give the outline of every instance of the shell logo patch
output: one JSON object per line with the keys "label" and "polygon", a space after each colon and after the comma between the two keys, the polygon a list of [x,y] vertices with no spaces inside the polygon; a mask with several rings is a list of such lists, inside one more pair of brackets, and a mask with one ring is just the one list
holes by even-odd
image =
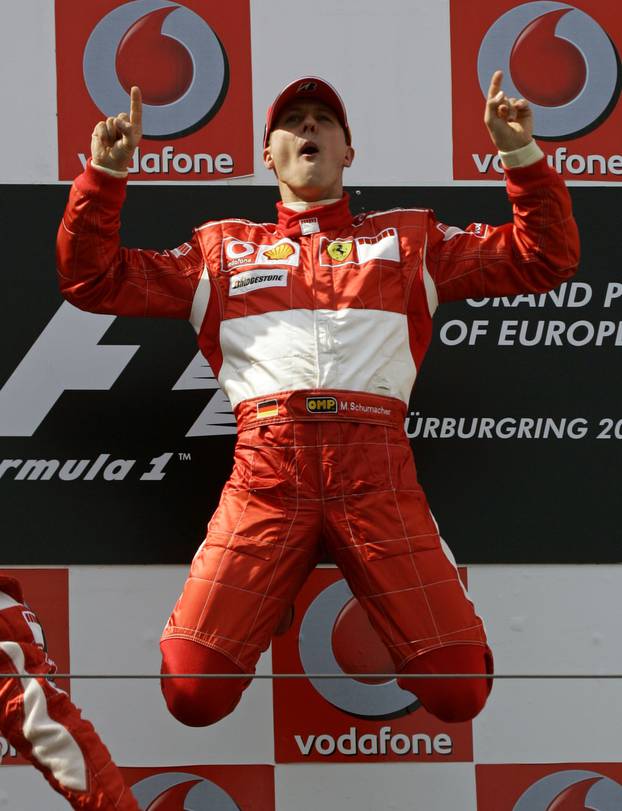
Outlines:
{"label": "shell logo patch", "polygon": [[272,260],[281,260],[288,259],[295,251],[293,246],[287,243],[282,243],[277,245],[273,248],[265,252],[264,256]]}
{"label": "shell logo patch", "polygon": [[285,265],[289,267],[298,267],[300,260],[300,245],[286,238],[284,238],[275,243],[260,245],[256,258],[254,263],[258,265],[267,264],[272,264]]}
{"label": "shell logo patch", "polygon": [[347,260],[352,253],[353,245],[353,240],[348,241],[335,241],[328,244],[327,248],[327,252],[332,259],[337,262],[341,262]]}

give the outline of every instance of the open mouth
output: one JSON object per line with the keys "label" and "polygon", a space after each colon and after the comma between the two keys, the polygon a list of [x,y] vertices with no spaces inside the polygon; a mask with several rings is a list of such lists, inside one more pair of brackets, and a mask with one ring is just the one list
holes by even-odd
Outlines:
{"label": "open mouth", "polygon": [[319,148],[315,143],[311,142],[305,142],[301,148],[299,154],[304,155],[310,156],[311,155],[315,155],[319,153]]}

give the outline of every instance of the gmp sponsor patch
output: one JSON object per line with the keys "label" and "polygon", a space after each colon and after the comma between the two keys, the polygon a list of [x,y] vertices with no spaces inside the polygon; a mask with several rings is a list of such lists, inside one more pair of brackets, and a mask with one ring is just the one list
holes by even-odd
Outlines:
{"label": "gmp sponsor patch", "polygon": [[288,280],[288,274],[287,270],[281,269],[268,270],[260,269],[240,273],[230,278],[229,294],[232,296],[248,293],[260,289],[271,287],[282,287],[287,286]]}
{"label": "gmp sponsor patch", "polygon": [[326,413],[333,414],[338,413],[338,404],[336,398],[331,396],[326,397],[306,397],[306,408],[309,413],[318,414]]}

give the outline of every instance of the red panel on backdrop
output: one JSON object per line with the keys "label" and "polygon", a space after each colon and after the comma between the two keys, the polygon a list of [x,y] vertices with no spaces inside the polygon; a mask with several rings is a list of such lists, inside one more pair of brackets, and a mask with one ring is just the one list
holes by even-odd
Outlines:
{"label": "red panel on backdrop", "polygon": [[190,808],[200,811],[209,811],[216,808],[223,811],[275,811],[274,767],[266,765],[229,765],[207,766],[194,765],[188,766],[122,768],[121,772],[133,791],[141,808],[145,811]]}
{"label": "red panel on backdrop", "polygon": [[[422,709],[413,695],[400,689],[394,680],[381,683],[365,678],[360,681],[352,679],[330,680],[283,679],[274,681],[275,758],[277,763],[297,762],[454,761],[472,761],[472,723],[444,724]],[[295,620],[287,634],[274,640],[272,648],[274,673],[302,673],[385,672],[387,662],[381,641],[368,639],[371,628],[366,629],[352,609],[352,595],[339,570],[332,567],[315,569],[300,593],[295,608]],[[361,651],[351,644],[346,644],[354,631],[364,637]],[[369,655],[365,671],[351,670],[347,664],[363,665]],[[462,579],[466,584],[466,573],[461,570]]]}
{"label": "red panel on backdrop", "polygon": [[96,121],[129,109],[129,88],[135,83],[143,89],[143,138],[130,169],[131,178],[143,180],[215,180],[253,174],[252,90],[249,0],[231,0],[227,3],[206,3],[196,0],[173,4],[160,0],[98,0],[77,4],[72,0],[55,0],[58,103],[59,180],[71,180],[81,171],[84,160],[90,155],[90,136]]}
{"label": "red panel on backdrop", "polygon": [[478,811],[570,811],[582,809],[604,809],[622,808],[622,763],[564,763],[562,764],[476,765],[477,801]]}
{"label": "red panel on backdrop", "polygon": [[456,179],[501,179],[501,168],[483,122],[485,95],[494,69],[504,69],[504,88],[509,96],[526,97],[534,108],[535,134],[544,151],[552,157],[553,164],[567,179],[620,181],[622,177],[622,159],[619,136],[622,120],[622,109],[619,104],[620,80],[619,50],[622,45],[622,14],[618,5],[605,0],[579,0],[570,5],[547,1],[520,3],[510,0],[480,0],[475,14],[472,3],[465,0],[451,0],[452,97],[453,101],[453,174]]}
{"label": "red panel on backdrop", "polygon": [[[0,574],[18,579],[22,587],[25,601],[37,616],[45,633],[47,646],[50,657],[56,664],[59,672],[70,673],[69,623],[68,570],[63,568],[55,569],[14,569],[0,568]],[[19,765],[29,763],[9,749],[4,738],[0,737],[0,753],[5,753],[0,765]],[[56,682],[58,687],[70,694],[70,682],[66,679],[60,679]]]}

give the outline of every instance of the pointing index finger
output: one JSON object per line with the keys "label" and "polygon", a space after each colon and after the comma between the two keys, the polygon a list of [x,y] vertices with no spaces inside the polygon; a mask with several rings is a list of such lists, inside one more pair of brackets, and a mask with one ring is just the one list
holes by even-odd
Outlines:
{"label": "pointing index finger", "polygon": [[488,99],[492,99],[499,93],[503,79],[503,72],[500,70],[498,70],[493,73],[488,93]]}
{"label": "pointing index finger", "polygon": [[132,86],[130,96],[130,124],[138,126],[140,128],[142,124],[142,98],[140,88],[137,86]]}

